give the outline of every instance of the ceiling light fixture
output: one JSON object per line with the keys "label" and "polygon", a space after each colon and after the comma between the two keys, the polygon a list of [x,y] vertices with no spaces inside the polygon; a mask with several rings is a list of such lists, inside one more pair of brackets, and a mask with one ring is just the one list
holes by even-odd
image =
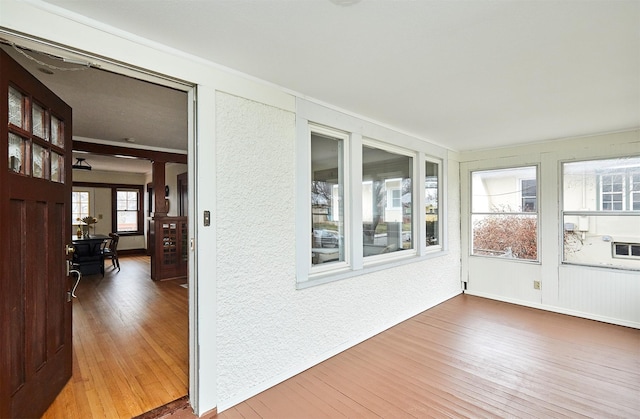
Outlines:
{"label": "ceiling light fixture", "polygon": [[92,167],[87,163],[85,158],[76,158],[76,161],[72,166],[73,169],[88,170],[92,170]]}
{"label": "ceiling light fixture", "polygon": [[329,0],[333,3],[338,6],[345,7],[351,6],[356,4],[360,2],[362,0]]}

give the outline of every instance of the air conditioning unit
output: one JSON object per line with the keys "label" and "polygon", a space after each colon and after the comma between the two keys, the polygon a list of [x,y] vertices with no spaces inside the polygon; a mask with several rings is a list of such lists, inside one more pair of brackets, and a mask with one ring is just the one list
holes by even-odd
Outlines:
{"label": "air conditioning unit", "polygon": [[[589,231],[589,216],[585,216],[583,215],[578,217],[578,231],[582,232],[586,232]],[[584,211],[588,211],[585,209],[581,210]]]}

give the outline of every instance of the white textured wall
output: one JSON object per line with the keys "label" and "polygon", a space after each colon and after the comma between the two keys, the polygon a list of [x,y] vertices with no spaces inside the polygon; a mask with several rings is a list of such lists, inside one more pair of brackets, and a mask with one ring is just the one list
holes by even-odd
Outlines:
{"label": "white textured wall", "polygon": [[[197,127],[190,126],[190,159],[197,159],[197,165],[191,165],[200,183],[193,182],[195,204],[191,207],[195,214],[196,227],[192,232],[197,240],[196,250],[192,255],[197,264],[190,274],[195,286],[190,287],[190,325],[189,386],[190,401],[199,415],[215,409],[218,400],[216,381],[217,377],[215,332],[216,328],[215,313],[216,289],[216,257],[213,250],[217,237],[215,223],[209,228],[202,225],[203,210],[214,210],[216,200],[213,191],[217,171],[214,163],[215,129],[214,119],[215,93],[218,89],[271,104],[281,109],[295,110],[295,98],[290,94],[267,83],[260,82],[254,78],[226,71],[218,66],[195,58],[185,53],[102,24],[96,26],[96,22],[65,11],[45,2],[29,2],[14,0],[0,0],[0,26],[11,31],[31,35],[58,45],[64,45],[100,56],[182,80],[187,80],[197,85],[197,106],[190,115],[190,121],[198,120]],[[105,62],[101,63],[105,70],[118,72],[122,71],[121,67]],[[198,137],[197,156],[193,152],[196,148],[195,133]]]}
{"label": "white textured wall", "polygon": [[222,410],[394,324],[426,309],[460,292],[458,162],[450,161],[448,203],[449,251],[447,255],[301,290],[296,290],[295,263],[295,117],[293,113],[219,92],[216,101],[217,221],[217,323],[218,411]]}

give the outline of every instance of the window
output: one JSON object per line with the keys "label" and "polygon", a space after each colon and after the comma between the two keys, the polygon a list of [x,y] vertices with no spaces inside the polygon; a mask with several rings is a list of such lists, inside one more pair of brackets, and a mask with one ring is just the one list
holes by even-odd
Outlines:
{"label": "window", "polygon": [[311,133],[311,203],[312,239],[311,258],[313,266],[346,261],[344,216],[345,210],[344,187],[345,165],[345,146],[347,139],[345,134],[318,127],[314,127]]}
{"label": "window", "polygon": [[640,243],[617,243],[615,242],[612,244],[613,248],[613,257],[640,258]]}
{"label": "window", "polygon": [[401,186],[402,179],[394,179],[392,180],[385,181],[385,187],[387,190],[387,208],[392,209],[400,209],[402,206],[402,201],[401,197],[402,193]]}
{"label": "window", "polygon": [[440,236],[439,231],[439,225],[438,221],[439,217],[439,209],[438,205],[439,201],[438,197],[439,195],[439,164],[431,161],[425,161],[425,200],[424,204],[425,208],[426,238],[426,246],[434,246],[438,245]]}
{"label": "window", "polygon": [[49,180],[53,182],[63,183],[65,174],[64,165],[65,160],[64,153],[64,121],[53,115],[51,110],[45,106],[38,103],[31,97],[20,91],[17,87],[8,86],[8,168],[11,173]]}
{"label": "window", "polygon": [[479,256],[487,256],[534,261],[538,261],[537,250],[538,235],[537,230],[537,168],[533,166],[472,172],[472,255]]}
{"label": "window", "polygon": [[564,228],[563,241],[563,263],[616,268],[621,269],[640,269],[640,259],[636,256],[640,239],[640,207],[638,203],[640,192],[640,156],[611,159],[570,162],[562,163],[562,192],[562,220]]}
{"label": "window", "polygon": [[363,256],[366,257],[405,250],[413,248],[412,239],[412,180],[413,158],[395,151],[387,150],[384,146],[376,143],[367,142],[362,148],[362,173],[363,185],[362,190]]}
{"label": "window", "polygon": [[535,179],[522,179],[521,182],[521,194],[522,198],[521,207],[524,212],[537,212],[537,184]]}
{"label": "window", "polygon": [[[301,289],[382,269],[444,254],[442,221],[440,212],[442,195],[442,173],[446,168],[447,151],[436,146],[323,107],[300,99],[297,103],[296,134],[296,268],[297,288]],[[365,130],[371,137],[363,137]],[[383,141],[389,135],[390,141]]]}
{"label": "window", "polygon": [[[140,185],[94,183],[91,182],[73,182],[74,191],[72,197],[72,214],[74,222],[79,216],[75,215],[81,212],[85,216],[97,217],[108,225],[101,227],[102,231],[116,232],[121,235],[144,235],[144,218],[143,199],[144,187]],[[96,207],[90,209],[90,203]],[[109,211],[111,216],[109,228]],[[90,191],[81,191],[86,188]],[[109,195],[111,205],[109,206]],[[101,214],[94,213],[99,211]]]}
{"label": "window", "polygon": [[140,208],[140,196],[141,194],[139,189],[114,188],[116,197],[115,202],[115,231],[118,233],[141,233],[141,216],[142,212]]}
{"label": "window", "polygon": [[608,211],[623,210],[624,182],[624,176],[621,174],[610,175],[600,175],[601,195],[601,210]]}
{"label": "window", "polygon": [[[616,173],[603,173],[599,174],[600,195],[600,209],[604,211],[636,211],[640,210],[640,167],[617,167],[612,169]],[[603,172],[608,171],[605,167],[600,167],[597,172]]]}
{"label": "window", "polygon": [[640,173],[631,173],[630,176],[630,182],[629,180],[630,188],[630,200],[631,210],[636,211],[640,211]]}
{"label": "window", "polygon": [[90,210],[90,206],[89,204],[90,200],[89,191],[73,191],[72,194],[72,216],[71,214],[72,223],[74,223],[78,220],[89,216]]}

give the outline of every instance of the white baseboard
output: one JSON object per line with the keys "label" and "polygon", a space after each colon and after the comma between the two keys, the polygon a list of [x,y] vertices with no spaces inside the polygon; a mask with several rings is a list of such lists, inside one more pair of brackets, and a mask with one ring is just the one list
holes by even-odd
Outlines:
{"label": "white baseboard", "polygon": [[477,292],[466,290],[465,294],[471,295],[524,306],[573,316],[628,327],[640,329],[640,323],[632,321],[604,316],[591,313],[574,310],[561,307],[542,304],[495,295],[487,293]]}

